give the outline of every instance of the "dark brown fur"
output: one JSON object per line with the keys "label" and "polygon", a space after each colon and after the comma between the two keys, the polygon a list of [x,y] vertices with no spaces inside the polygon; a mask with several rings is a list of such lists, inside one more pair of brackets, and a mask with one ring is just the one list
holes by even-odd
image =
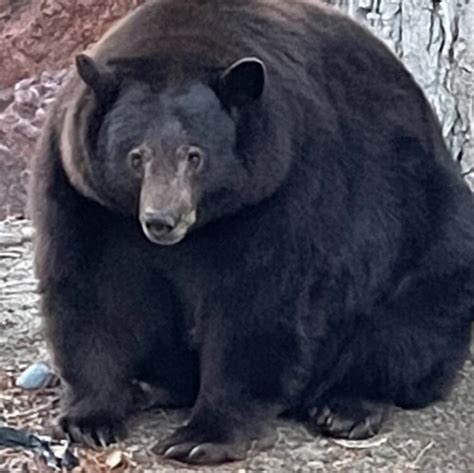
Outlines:
{"label": "dark brown fur", "polygon": [[[449,389],[468,349],[474,288],[474,225],[471,195],[448,152],[432,109],[408,72],[381,42],[350,20],[311,0],[159,0],[146,3],[106,35],[90,53],[96,62],[112,69],[127,85],[118,96],[102,99],[75,74],[64,88],[50,114],[34,165],[32,195],[33,220],[37,229],[36,270],[39,277],[47,335],[68,391],[62,425],[76,440],[112,442],[143,395],[134,379],[160,388],[164,403],[194,406],[189,423],[161,446],[164,455],[188,462],[207,463],[239,458],[264,419],[288,411],[302,416],[326,434],[361,438],[378,431],[386,405],[422,406],[443,396]],[[235,122],[235,167],[243,173],[227,172],[227,193],[208,190],[220,182],[212,173],[200,187],[200,219],[181,244],[162,248],[147,241],[138,224],[137,209],[113,188],[116,181],[103,169],[111,154],[97,156],[97,143],[111,135],[122,118],[112,115],[117,103],[134,113],[135,90],[158,104],[156,115],[146,111],[146,123],[165,124],[170,112],[159,104],[190,97],[190,84],[204,85],[223,101],[221,113]],[[268,78],[262,97],[250,104],[228,107],[218,87],[218,78],[231,63],[245,56],[258,57],[265,64]],[[217,118],[210,132],[221,133]]]}

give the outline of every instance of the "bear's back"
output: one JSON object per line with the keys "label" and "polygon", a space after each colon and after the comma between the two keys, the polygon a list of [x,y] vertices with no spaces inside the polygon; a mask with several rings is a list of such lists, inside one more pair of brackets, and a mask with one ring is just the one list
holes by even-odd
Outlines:
{"label": "bear's back", "polygon": [[[308,125],[308,117],[318,127],[335,131],[342,130],[361,147],[366,137],[360,134],[362,121],[373,141],[374,135],[381,144],[393,138],[393,129],[406,129],[407,123],[428,124],[424,129],[414,132],[424,137],[427,147],[437,132],[430,109],[421,91],[401,63],[382,42],[352,20],[315,0],[153,0],[146,3],[122,20],[103,37],[90,52],[97,60],[117,65],[130,76],[158,84],[181,81],[198,80],[209,83],[214,74],[243,56],[256,56],[265,62],[268,72],[267,99],[272,106],[285,101],[291,105],[283,113],[293,110],[291,116],[297,123],[296,128]],[[70,85],[78,97],[83,97],[85,89],[76,76]]]}
{"label": "bear's back", "polygon": [[[392,142],[402,135],[419,140],[425,155],[449,167],[453,165],[442,139],[439,125],[425,97],[404,66],[382,42],[352,20],[315,0],[153,0],[146,3],[119,22],[89,52],[98,61],[119,67],[126,75],[155,84],[158,89],[179,81],[186,82],[200,80],[208,85],[216,75],[242,56],[255,56],[264,61],[268,72],[263,111],[266,133],[258,135],[253,132],[255,143],[248,146],[257,154],[272,154],[276,145],[293,160],[295,152],[306,147],[312,151],[297,158],[316,161],[339,156],[362,174],[381,168],[399,166],[386,160],[392,153]],[[72,148],[85,141],[79,136],[94,111],[94,99],[76,74],[63,91],[60,107],[67,109],[62,130]],[[274,139],[283,133],[287,136],[282,143]]]}

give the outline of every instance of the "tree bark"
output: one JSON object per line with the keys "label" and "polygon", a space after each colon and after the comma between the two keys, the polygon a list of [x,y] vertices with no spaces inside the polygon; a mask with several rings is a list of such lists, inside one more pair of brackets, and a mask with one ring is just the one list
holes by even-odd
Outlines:
{"label": "tree bark", "polygon": [[424,90],[441,121],[445,138],[454,158],[460,162],[470,184],[474,187],[474,5],[471,0],[326,0],[326,2],[339,8],[369,27],[378,36],[399,56]]}

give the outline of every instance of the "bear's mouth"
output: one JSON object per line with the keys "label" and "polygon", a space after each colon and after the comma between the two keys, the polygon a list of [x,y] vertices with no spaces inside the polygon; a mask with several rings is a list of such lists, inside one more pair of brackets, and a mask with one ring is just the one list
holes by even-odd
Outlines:
{"label": "bear's mouth", "polygon": [[174,245],[182,241],[187,234],[190,228],[196,222],[196,211],[194,210],[182,217],[176,225],[172,227],[158,229],[151,227],[141,218],[141,223],[142,229],[146,237],[153,243],[164,246],[169,246]]}

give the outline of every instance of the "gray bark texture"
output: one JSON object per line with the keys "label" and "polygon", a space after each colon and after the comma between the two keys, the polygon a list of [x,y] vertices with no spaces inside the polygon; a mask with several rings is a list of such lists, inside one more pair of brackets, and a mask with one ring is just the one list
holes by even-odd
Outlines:
{"label": "gray bark texture", "polygon": [[454,158],[460,162],[467,178],[474,187],[474,2],[470,0],[326,0],[326,2],[339,8],[366,25],[381,38],[402,60],[424,90],[442,123],[444,135]]}

